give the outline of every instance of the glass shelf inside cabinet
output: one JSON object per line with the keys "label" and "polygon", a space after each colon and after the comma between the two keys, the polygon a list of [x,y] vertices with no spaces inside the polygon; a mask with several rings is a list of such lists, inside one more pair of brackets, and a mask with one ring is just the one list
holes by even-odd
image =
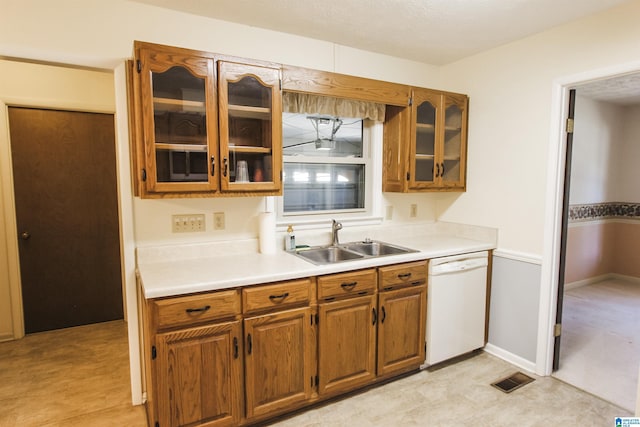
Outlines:
{"label": "glass shelf inside cabinet", "polygon": [[264,85],[256,78],[252,76],[245,76],[237,81],[228,83],[229,150],[231,182],[248,182],[237,180],[237,174],[238,164],[247,165],[249,182],[269,182],[273,180],[272,173],[273,166],[272,149],[272,88]]}
{"label": "glass shelf inside cabinet", "polygon": [[166,71],[152,73],[155,145],[156,155],[156,170],[158,182],[196,182],[208,180],[207,124],[205,79],[196,77],[184,67],[174,66]]}

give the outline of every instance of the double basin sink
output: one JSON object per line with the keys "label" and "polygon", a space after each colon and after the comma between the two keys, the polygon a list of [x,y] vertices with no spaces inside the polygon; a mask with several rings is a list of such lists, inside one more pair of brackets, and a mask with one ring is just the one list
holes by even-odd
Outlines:
{"label": "double basin sink", "polygon": [[383,242],[370,240],[346,243],[344,244],[312,247],[297,250],[294,254],[297,256],[317,265],[323,265],[355,260],[416,252],[415,250]]}

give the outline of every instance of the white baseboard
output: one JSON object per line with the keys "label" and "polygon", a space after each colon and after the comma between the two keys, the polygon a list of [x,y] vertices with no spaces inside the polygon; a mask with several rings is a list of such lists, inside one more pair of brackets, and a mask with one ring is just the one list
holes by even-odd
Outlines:
{"label": "white baseboard", "polygon": [[589,285],[601,282],[607,280],[611,280],[613,279],[626,281],[628,282],[640,284],[640,278],[636,277],[623,275],[614,273],[610,273],[602,275],[593,277],[569,283],[565,283],[564,288],[566,290],[574,289],[580,287]]}
{"label": "white baseboard", "polygon": [[484,351],[503,360],[531,373],[536,373],[536,364],[532,362],[514,354],[494,345],[490,343],[487,343],[484,348]]}

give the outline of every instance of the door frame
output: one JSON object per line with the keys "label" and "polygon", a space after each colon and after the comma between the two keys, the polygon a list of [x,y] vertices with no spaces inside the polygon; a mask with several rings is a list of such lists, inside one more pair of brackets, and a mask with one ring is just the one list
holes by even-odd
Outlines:
{"label": "door frame", "polygon": [[566,120],[569,103],[569,91],[580,85],[623,75],[640,72],[640,60],[557,78],[552,82],[552,103],[551,107],[550,140],[547,165],[548,166],[547,177],[543,256],[540,291],[536,365],[536,374],[546,376],[552,373],[554,353],[554,328],[557,312],[562,226],[564,183],[564,172],[566,164]]}

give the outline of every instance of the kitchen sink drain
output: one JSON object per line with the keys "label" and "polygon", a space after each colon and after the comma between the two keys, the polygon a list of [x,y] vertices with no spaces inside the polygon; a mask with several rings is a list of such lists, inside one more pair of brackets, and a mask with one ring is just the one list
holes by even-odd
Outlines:
{"label": "kitchen sink drain", "polygon": [[518,372],[505,378],[495,382],[491,384],[493,386],[506,393],[509,393],[535,380],[531,377],[521,372]]}

